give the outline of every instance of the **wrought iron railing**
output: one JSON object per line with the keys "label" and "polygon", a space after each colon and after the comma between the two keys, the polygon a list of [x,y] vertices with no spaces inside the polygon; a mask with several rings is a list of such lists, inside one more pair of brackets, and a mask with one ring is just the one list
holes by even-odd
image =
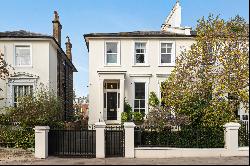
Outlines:
{"label": "wrought iron railing", "polygon": [[96,131],[94,130],[50,130],[49,133],[49,139],[48,137],[49,145],[49,155],[60,156],[78,156],[90,158],[95,157],[96,153]]}
{"label": "wrought iron railing", "polygon": [[125,143],[124,136],[125,138],[124,128],[123,126],[115,125],[110,125],[106,127],[105,132],[105,156],[108,157],[124,157],[125,150],[124,147]]}
{"label": "wrought iron railing", "polygon": [[249,122],[247,121],[242,121],[240,122],[241,126],[238,133],[239,133],[239,140],[238,138],[239,142],[239,147],[249,146]]}
{"label": "wrought iron railing", "polygon": [[167,129],[161,130],[157,128],[146,126],[148,127],[142,126],[144,127],[136,127],[135,130],[135,143],[135,147],[164,147],[187,148],[223,148],[224,146],[224,132],[223,127],[219,128],[211,128],[205,127],[201,128],[187,127],[188,126],[175,129]]}

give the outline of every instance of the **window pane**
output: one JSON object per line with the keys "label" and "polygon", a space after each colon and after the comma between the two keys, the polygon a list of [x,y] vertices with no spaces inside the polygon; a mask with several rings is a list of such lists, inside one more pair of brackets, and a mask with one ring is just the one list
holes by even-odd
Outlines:
{"label": "window pane", "polygon": [[161,53],[166,53],[166,48],[161,48]]}
{"label": "window pane", "polygon": [[140,112],[139,109],[134,109],[134,112]]}
{"label": "window pane", "polygon": [[18,105],[16,103],[18,102],[18,98],[21,97],[31,95],[33,95],[33,86],[31,85],[15,85],[13,89],[14,91],[14,95],[13,93],[14,99],[14,106]]}
{"label": "window pane", "polygon": [[242,120],[248,120],[248,115],[242,115]]}
{"label": "window pane", "polygon": [[104,93],[104,108],[106,108],[106,93]]}
{"label": "window pane", "polygon": [[145,59],[146,47],[146,43],[135,43],[135,53],[136,51],[135,59],[135,63],[145,63]]}
{"label": "window pane", "polygon": [[16,54],[15,59],[17,67],[18,66],[27,65],[31,65],[30,49],[30,47],[28,46],[16,46]]}
{"label": "window pane", "polygon": [[136,63],[145,63],[144,54],[137,54],[136,57]]}
{"label": "window pane", "polygon": [[145,109],[140,109],[140,112],[143,116],[144,118],[145,114]]}
{"label": "window pane", "polygon": [[118,85],[117,84],[119,83],[107,83],[107,89],[118,89]]}
{"label": "window pane", "polygon": [[172,43],[167,43],[167,48],[172,48]]}
{"label": "window pane", "polygon": [[147,51],[144,49],[136,49],[136,53],[145,53]]}
{"label": "window pane", "polygon": [[139,100],[135,100],[134,103],[134,108],[139,108]]}
{"label": "window pane", "polygon": [[118,93],[118,108],[120,108],[120,93]]}
{"label": "window pane", "polygon": [[138,49],[145,49],[146,47],[146,43],[135,43],[135,48]]}
{"label": "window pane", "polygon": [[27,57],[23,57],[21,64],[22,63],[21,65],[30,65],[31,64],[30,61],[30,56],[25,56]]}
{"label": "window pane", "polygon": [[161,63],[171,63],[171,54],[161,54]]}
{"label": "window pane", "polygon": [[117,53],[117,43],[115,42],[108,42],[110,43],[106,43],[106,49],[107,53]]}
{"label": "window pane", "polygon": [[14,102],[17,102],[18,93],[17,86],[14,86]]}
{"label": "window pane", "polygon": [[145,99],[145,83],[135,83],[135,99]]}
{"label": "window pane", "polygon": [[171,53],[170,54],[172,53],[172,48],[167,48],[167,53]]}
{"label": "window pane", "polygon": [[29,86],[24,86],[24,95],[29,95]]}
{"label": "window pane", "polygon": [[161,48],[166,48],[166,43],[161,43]]}
{"label": "window pane", "polygon": [[107,63],[117,63],[117,54],[107,54]]}
{"label": "window pane", "polygon": [[145,100],[140,100],[140,108],[145,108]]}

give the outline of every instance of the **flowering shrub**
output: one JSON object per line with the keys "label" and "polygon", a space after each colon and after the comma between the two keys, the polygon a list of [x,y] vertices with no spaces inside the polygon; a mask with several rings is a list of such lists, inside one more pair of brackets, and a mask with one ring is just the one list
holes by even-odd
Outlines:
{"label": "flowering shrub", "polygon": [[33,128],[36,126],[49,126],[52,128],[63,128],[62,114],[63,112],[61,108],[61,104],[59,99],[52,93],[45,89],[41,89],[31,96],[26,96],[18,99],[18,103],[16,107],[10,107],[6,108],[6,114],[0,115],[0,146],[9,147],[24,148],[34,148],[34,132]]}

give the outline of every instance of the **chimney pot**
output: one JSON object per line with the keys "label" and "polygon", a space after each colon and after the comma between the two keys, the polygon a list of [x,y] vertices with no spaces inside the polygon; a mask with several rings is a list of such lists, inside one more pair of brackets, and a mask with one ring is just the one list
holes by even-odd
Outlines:
{"label": "chimney pot", "polygon": [[53,36],[59,44],[61,47],[61,35],[62,25],[60,23],[59,16],[57,12],[58,11],[54,11],[54,20],[52,21],[53,25]]}
{"label": "chimney pot", "polygon": [[71,52],[72,48],[72,45],[70,41],[70,39],[67,35],[66,39],[67,37],[67,42],[65,43],[66,45],[66,54],[69,60],[72,61],[72,50]]}

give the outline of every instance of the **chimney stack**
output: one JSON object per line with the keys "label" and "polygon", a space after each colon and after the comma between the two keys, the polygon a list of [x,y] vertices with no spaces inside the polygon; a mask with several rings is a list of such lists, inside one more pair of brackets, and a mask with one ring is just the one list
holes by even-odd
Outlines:
{"label": "chimney stack", "polygon": [[61,33],[62,25],[61,25],[59,20],[59,16],[57,12],[58,11],[54,11],[54,20],[52,21],[53,25],[53,36],[59,44],[61,47]]}
{"label": "chimney stack", "polygon": [[72,45],[70,41],[70,39],[67,35],[66,39],[67,37],[67,42],[65,43],[66,45],[66,54],[69,60],[72,61],[72,55],[71,48],[72,50]]}

